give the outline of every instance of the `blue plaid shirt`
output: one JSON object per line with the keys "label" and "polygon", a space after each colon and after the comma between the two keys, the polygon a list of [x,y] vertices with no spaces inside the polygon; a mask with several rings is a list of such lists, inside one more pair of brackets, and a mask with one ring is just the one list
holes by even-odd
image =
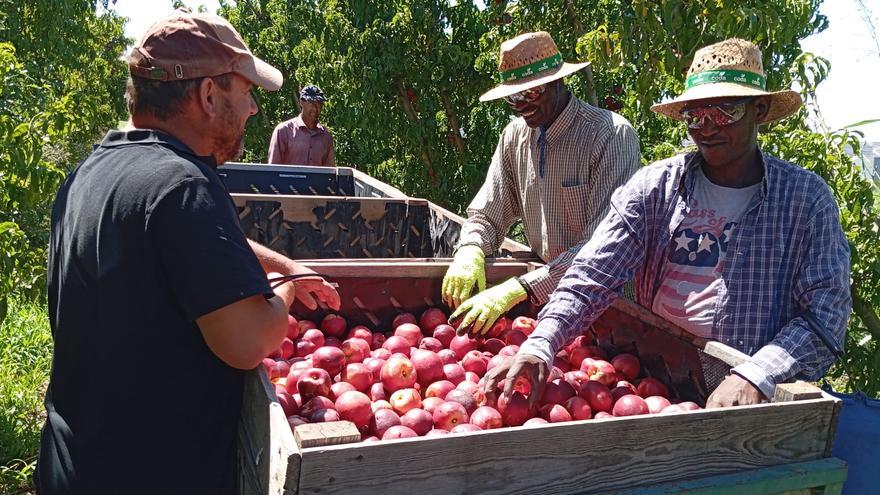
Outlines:
{"label": "blue plaid shirt", "polygon": [[[839,221],[839,212],[829,187],[816,175],[796,165],[762,154],[765,171],[762,185],[751,201],[731,238],[722,273],[727,288],[718,294],[711,337],[751,356],[751,360],[733,369],[771,398],[775,384],[795,378],[813,380],[820,378],[836,358],[799,315],[808,308],[842,348],[851,307],[849,277],[850,251]],[[674,243],[671,238],[688,213],[688,204],[696,182],[692,171],[703,163],[699,153],[688,153],[657,162],[640,170],[630,181],[613,194],[610,211],[587,244],[580,251],[540,315],[538,327],[520,349],[550,362],[559,348],[579,334],[607,309],[626,282],[635,279],[635,301],[650,309],[658,289],[663,266]]]}

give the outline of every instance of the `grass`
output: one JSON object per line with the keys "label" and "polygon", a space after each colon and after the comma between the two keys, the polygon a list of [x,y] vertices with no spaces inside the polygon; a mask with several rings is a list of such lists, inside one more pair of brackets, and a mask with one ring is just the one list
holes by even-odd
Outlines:
{"label": "grass", "polygon": [[7,316],[0,326],[0,494],[11,494],[28,493],[31,489],[32,477],[38,451],[40,430],[44,420],[43,398],[51,366],[52,342],[45,302],[25,302],[11,299]]}

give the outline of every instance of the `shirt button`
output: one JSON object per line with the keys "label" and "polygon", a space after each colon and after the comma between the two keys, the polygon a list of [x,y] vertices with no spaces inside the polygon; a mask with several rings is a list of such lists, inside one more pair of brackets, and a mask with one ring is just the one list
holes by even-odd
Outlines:
{"label": "shirt button", "polygon": [[739,340],[738,343],[741,347],[744,343],[743,340]]}

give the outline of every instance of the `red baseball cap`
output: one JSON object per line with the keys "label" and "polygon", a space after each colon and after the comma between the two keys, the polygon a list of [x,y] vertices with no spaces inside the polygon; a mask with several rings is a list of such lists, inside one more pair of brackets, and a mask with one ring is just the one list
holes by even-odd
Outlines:
{"label": "red baseball cap", "polygon": [[234,72],[245,78],[255,85],[271,91],[279,90],[283,82],[283,77],[279,70],[253,55],[233,26],[222,17],[208,14],[195,14],[180,10],[170,16],[153,24],[132,51],[128,60],[131,75],[154,80],[169,81],[211,77]]}

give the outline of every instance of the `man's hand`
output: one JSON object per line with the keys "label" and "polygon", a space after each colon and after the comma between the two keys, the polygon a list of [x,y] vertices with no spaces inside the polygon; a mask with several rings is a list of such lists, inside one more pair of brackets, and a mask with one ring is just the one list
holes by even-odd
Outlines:
{"label": "man's hand", "polygon": [[329,283],[318,275],[313,278],[296,279],[292,282],[296,291],[296,299],[310,310],[315,310],[318,306],[317,301],[336,311],[340,310],[341,303],[339,295],[336,289]]}
{"label": "man's hand", "polygon": [[491,328],[497,319],[518,303],[527,299],[527,293],[520,283],[515,279],[510,279],[503,283],[483,291],[467,300],[450,316],[449,321],[454,323],[461,315],[465,315],[456,327],[456,332],[460,335],[467,333],[473,336],[485,335]]}
{"label": "man's hand", "polygon": [[302,278],[295,279],[290,283],[294,286],[296,299],[301,302],[304,306],[310,310],[314,310],[318,308],[318,300],[324,305],[334,310],[339,310],[341,303],[339,295],[336,289],[329,283],[314,271],[292,260],[284,266],[286,274],[307,275],[313,274],[315,276],[306,276]]}
{"label": "man's hand", "polygon": [[756,404],[763,402],[765,398],[758,388],[745,379],[735,374],[731,374],[724,380],[710,396],[707,401],[706,408],[726,407]]}
{"label": "man's hand", "polygon": [[484,383],[483,390],[490,403],[496,403],[497,399],[496,395],[499,382],[504,379],[504,395],[509,397],[513,393],[516,382],[522,377],[530,384],[530,392],[528,398],[529,406],[531,410],[543,394],[549,372],[546,363],[540,358],[531,354],[520,353],[507,359],[491,369],[483,378]]}
{"label": "man's hand", "polygon": [[475,284],[478,292],[485,290],[486,284],[484,265],[485,255],[480,247],[472,245],[466,245],[459,248],[442,282],[441,296],[445,304],[451,308],[457,308],[463,300],[467,299],[473,291]]}
{"label": "man's hand", "polygon": [[267,273],[276,272],[287,275],[314,275],[291,282],[296,292],[295,298],[309,309],[314,311],[318,306],[317,300],[334,310],[339,310],[341,304],[339,296],[335,288],[312,270],[301,264],[252,240],[248,239],[248,243],[253,250],[263,268]]}

